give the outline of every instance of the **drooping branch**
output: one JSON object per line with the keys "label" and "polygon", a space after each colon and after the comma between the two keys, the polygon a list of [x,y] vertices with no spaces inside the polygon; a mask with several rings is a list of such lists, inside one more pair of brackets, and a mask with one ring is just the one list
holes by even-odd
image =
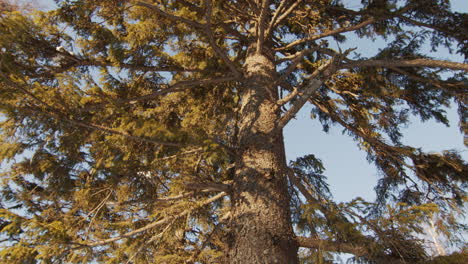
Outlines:
{"label": "drooping branch", "polygon": [[[116,103],[123,104],[129,103],[134,104],[138,102],[147,101],[155,98],[160,96],[183,91],[194,86],[215,84],[232,81],[240,80],[239,78],[227,76],[227,77],[214,78],[208,79],[190,80],[186,80],[178,82],[172,85],[169,85],[167,88],[156,91],[149,94],[140,96],[123,99],[113,99]],[[106,102],[104,103],[99,103],[83,108],[83,111],[95,111],[101,109],[109,104]]]}
{"label": "drooping branch", "polygon": [[142,71],[149,72],[202,72],[202,69],[195,69],[185,68],[177,66],[152,66],[124,63],[115,64],[110,62],[93,61],[88,59],[79,60],[74,63],[69,64],[59,67],[51,67],[51,73],[54,74],[62,73],[72,68],[77,67],[83,66],[98,67],[116,67],[125,69]]}
{"label": "drooping branch", "polygon": [[197,248],[190,258],[187,261],[188,264],[192,264],[196,263],[195,261],[203,250],[205,248],[206,248],[216,233],[220,231],[220,227],[231,217],[231,213],[229,212],[221,217],[220,218],[218,224],[216,224],[212,231],[209,234],[203,242],[201,246]]}
{"label": "drooping branch", "polygon": [[468,64],[464,63],[452,62],[448,61],[425,59],[401,60],[357,60],[356,61],[348,60],[348,63],[341,64],[340,68],[370,67],[383,67],[387,68],[398,67],[418,67],[441,68],[445,68],[455,70],[459,70],[468,71]]}

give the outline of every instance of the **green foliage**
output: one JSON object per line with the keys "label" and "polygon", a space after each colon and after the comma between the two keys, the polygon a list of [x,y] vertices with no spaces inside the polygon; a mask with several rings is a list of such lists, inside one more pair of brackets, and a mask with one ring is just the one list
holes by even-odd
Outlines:
{"label": "green foliage", "polygon": [[[241,102],[239,94],[246,89],[243,66],[258,38],[256,30],[260,6],[250,1],[145,1],[151,8],[137,1],[112,0],[86,1],[57,0],[58,9],[26,15],[13,6],[0,2],[0,145],[1,178],[0,231],[0,263],[220,263],[227,246],[230,197],[215,196],[233,181],[235,169]],[[312,154],[291,161],[288,169],[298,182],[289,181],[292,218],[298,234],[339,243],[350,243],[361,248],[354,253],[356,262],[398,260],[414,263],[429,260],[422,237],[426,222],[438,213],[437,229],[453,242],[457,242],[457,231],[464,229],[457,215],[466,200],[467,164],[457,152],[427,153],[401,143],[401,128],[407,125],[412,114],[424,121],[431,119],[449,125],[444,110],[454,100],[459,106],[461,131],[466,132],[466,73],[453,70],[402,66],[346,67],[356,61],[431,60],[424,52],[424,46],[448,48],[468,58],[467,15],[450,11],[449,1],[397,0],[363,0],[359,10],[346,9],[342,0],[302,0],[273,27],[261,50],[275,61],[279,81],[272,81],[285,96],[306,87],[310,76],[328,61],[336,61],[337,71],[319,73],[324,82],[308,100],[312,107],[312,116],[321,122],[325,131],[336,125],[354,139],[382,174],[377,188],[378,201],[371,203],[358,198],[348,203],[333,203],[322,161]],[[347,35],[341,32],[307,41],[309,37],[365,22],[369,17],[376,20],[353,31],[360,38],[382,38],[388,41],[378,54],[370,58],[335,50],[330,42],[347,43]],[[334,255],[325,246],[300,251],[301,263],[331,263]],[[431,263],[457,263],[467,255],[462,253],[433,259]],[[267,21],[283,2],[289,7],[293,1],[271,1]],[[278,109],[288,111],[300,99],[300,93]],[[211,17],[206,12],[206,2],[211,2]],[[286,59],[310,49],[303,57]]]}

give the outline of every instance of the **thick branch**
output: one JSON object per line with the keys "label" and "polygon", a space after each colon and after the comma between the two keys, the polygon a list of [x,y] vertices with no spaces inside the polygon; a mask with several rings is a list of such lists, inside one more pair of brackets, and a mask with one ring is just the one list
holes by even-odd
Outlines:
{"label": "thick branch", "polygon": [[[305,89],[302,95],[291,107],[280,119],[278,122],[278,124],[277,128],[280,129],[284,128],[287,124],[297,113],[307,101],[308,98],[318,89],[319,89],[322,84],[322,81],[318,79],[312,79],[309,84]],[[298,93],[298,90],[294,91]]]}
{"label": "thick branch", "polygon": [[[309,83],[303,91],[295,90],[291,98],[291,99],[297,95],[295,93],[299,94],[301,91],[302,95],[291,107],[280,119],[277,124],[277,128],[280,129],[284,128],[288,122],[292,119],[303,106],[307,101],[312,94],[318,89],[319,89],[323,82],[318,76],[326,69],[330,67],[335,61],[335,57],[322,65],[309,76]],[[278,102],[283,103],[281,104],[287,103],[280,100]]]}
{"label": "thick branch", "polygon": [[294,186],[296,186],[301,193],[306,199],[309,202],[319,203],[319,201],[314,197],[312,193],[308,191],[306,187],[302,184],[300,179],[297,177],[292,169],[289,169],[287,174],[289,179]]}
{"label": "thick branch", "polygon": [[370,67],[383,67],[387,68],[400,67],[418,67],[441,68],[445,68],[455,70],[459,70],[468,71],[468,64],[446,61],[426,59],[414,59],[412,60],[365,60],[351,61],[347,63],[341,65],[340,68]]}
{"label": "thick branch", "polygon": [[266,19],[269,7],[269,0],[262,0],[262,4],[260,13],[257,24],[257,29],[258,27],[257,34],[257,43],[256,52],[259,53],[261,52],[265,38],[266,38],[265,33]]}

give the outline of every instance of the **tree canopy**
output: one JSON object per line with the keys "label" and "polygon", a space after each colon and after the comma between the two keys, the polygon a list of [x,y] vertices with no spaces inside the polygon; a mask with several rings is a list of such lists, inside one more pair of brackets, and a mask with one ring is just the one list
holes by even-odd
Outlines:
{"label": "tree canopy", "polygon": [[[461,263],[467,258],[465,251],[446,257],[431,258],[424,235],[427,224],[433,222],[439,234],[460,249],[464,242],[461,233],[467,229],[461,218],[466,200],[467,164],[455,150],[431,154],[402,143],[402,129],[413,115],[424,121],[431,119],[448,125],[445,109],[454,104],[458,107],[460,132],[467,134],[468,14],[451,11],[449,0],[362,0],[350,9],[345,0],[80,0],[56,0],[58,8],[51,11],[23,11],[5,1],[0,1],[0,159],[2,163],[0,192],[0,263],[332,263],[334,253],[351,253],[357,263]],[[282,130],[305,104],[311,105],[311,118],[320,121],[324,132],[336,126],[353,139],[380,172],[376,201],[365,201],[359,197],[347,203],[334,202],[326,181],[326,170],[312,148],[308,155],[289,162],[285,160]],[[368,56],[351,42],[356,38],[386,40],[377,55]],[[442,49],[461,55],[465,62],[441,60],[429,56]]]}

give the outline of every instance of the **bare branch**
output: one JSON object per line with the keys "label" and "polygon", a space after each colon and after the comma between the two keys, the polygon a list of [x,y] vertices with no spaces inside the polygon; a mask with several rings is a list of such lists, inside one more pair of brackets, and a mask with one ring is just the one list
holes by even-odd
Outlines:
{"label": "bare branch", "polygon": [[383,67],[387,68],[400,67],[418,67],[441,68],[445,68],[455,70],[459,70],[468,71],[468,64],[446,61],[426,59],[415,59],[411,60],[361,60],[355,61],[349,60],[349,62],[341,65],[340,68],[370,67]]}
{"label": "bare branch", "polygon": [[288,95],[281,99],[277,101],[277,104],[280,106],[282,106],[286,104],[295,98],[300,92],[298,88],[297,87],[293,87],[293,89]]}
{"label": "bare branch", "polygon": [[154,161],[164,161],[166,160],[178,158],[178,157],[193,154],[195,154],[203,151],[203,148],[201,147],[182,152],[179,153],[174,155],[164,157],[155,159]]}

